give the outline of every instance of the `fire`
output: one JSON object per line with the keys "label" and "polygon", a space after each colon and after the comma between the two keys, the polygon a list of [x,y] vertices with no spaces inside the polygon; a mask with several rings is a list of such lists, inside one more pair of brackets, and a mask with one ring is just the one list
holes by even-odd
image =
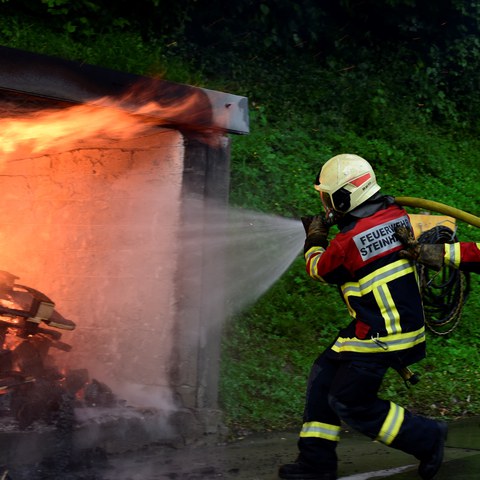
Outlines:
{"label": "fire", "polygon": [[3,161],[40,155],[79,148],[84,141],[95,138],[103,138],[111,140],[127,140],[138,136],[154,127],[173,123],[185,126],[191,123],[195,125],[195,129],[209,133],[208,125],[211,114],[211,105],[203,92],[199,89],[190,90],[186,93],[175,88],[171,92],[163,91],[160,99],[157,85],[153,79],[134,86],[120,97],[102,97],[87,103],[69,106],[65,108],[47,109],[30,113],[22,117],[13,116],[0,119],[0,154]]}
{"label": "fire", "polygon": [[49,351],[53,348],[69,351],[71,346],[60,341],[62,335],[58,330],[74,330],[75,323],[65,318],[55,310],[55,304],[43,293],[33,288],[15,283],[19,277],[8,272],[0,270],[0,395],[7,395],[6,399],[2,400],[6,408],[0,415],[11,414],[18,422],[20,428],[25,428],[38,419],[45,418],[46,412],[53,404],[58,405],[58,401],[65,390],[62,386],[64,378],[54,363]]}
{"label": "fire", "polygon": [[105,136],[116,139],[123,139],[137,135],[146,129],[145,122],[138,118],[133,118],[127,113],[120,110],[100,108],[86,104],[73,106],[62,110],[48,110],[35,113],[26,118],[6,118],[0,119],[0,152],[3,156],[19,152],[23,156],[43,154],[52,150],[67,149],[74,146],[80,141],[99,136]]}

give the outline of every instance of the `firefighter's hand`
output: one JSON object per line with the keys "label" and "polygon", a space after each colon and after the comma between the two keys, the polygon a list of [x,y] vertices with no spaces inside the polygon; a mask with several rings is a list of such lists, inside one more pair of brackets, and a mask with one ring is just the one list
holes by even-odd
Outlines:
{"label": "firefighter's hand", "polygon": [[415,261],[417,260],[420,252],[420,245],[413,235],[410,229],[403,226],[395,228],[395,234],[398,239],[403,245],[405,249],[400,252],[401,258],[406,258]]}
{"label": "firefighter's hand", "polygon": [[315,216],[302,216],[301,219],[305,232],[308,236],[308,230],[312,221],[313,221],[314,217]]}
{"label": "firefighter's hand", "polygon": [[411,231],[405,227],[402,226],[395,229],[395,234],[405,248],[399,252],[400,257],[415,261],[433,269],[438,270],[442,269],[444,258],[444,244],[429,244],[419,243],[414,237]]}
{"label": "firefighter's hand", "polygon": [[308,228],[307,236],[315,236],[327,238],[329,231],[329,227],[326,222],[323,216],[319,215],[315,215],[312,219]]}
{"label": "firefighter's hand", "polygon": [[313,217],[310,217],[308,227],[305,227],[307,235],[305,242],[304,249],[305,253],[309,249],[314,246],[320,246],[324,248],[328,247],[328,239],[329,227],[322,215],[317,215]]}

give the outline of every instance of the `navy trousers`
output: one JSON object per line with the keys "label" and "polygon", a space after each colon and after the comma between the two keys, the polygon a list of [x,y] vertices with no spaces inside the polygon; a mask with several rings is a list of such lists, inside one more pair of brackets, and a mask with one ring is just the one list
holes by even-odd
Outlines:
{"label": "navy trousers", "polygon": [[350,427],[372,439],[413,455],[418,459],[426,458],[432,451],[439,433],[438,422],[422,416],[414,415],[407,410],[393,402],[382,400],[377,396],[383,379],[389,367],[384,364],[367,359],[363,360],[342,361],[330,358],[325,353],[319,356],[312,367],[308,383],[303,427],[298,442],[299,460],[314,466],[320,471],[336,471],[337,465],[336,447],[340,437],[340,427],[342,421]]}

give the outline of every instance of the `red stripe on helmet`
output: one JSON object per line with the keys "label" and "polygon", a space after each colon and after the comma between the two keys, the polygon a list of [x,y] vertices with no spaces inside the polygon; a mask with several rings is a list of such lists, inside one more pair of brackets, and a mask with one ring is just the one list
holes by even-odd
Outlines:
{"label": "red stripe on helmet", "polygon": [[364,183],[371,178],[371,174],[369,173],[367,173],[349,182],[350,183],[357,187],[358,187]]}

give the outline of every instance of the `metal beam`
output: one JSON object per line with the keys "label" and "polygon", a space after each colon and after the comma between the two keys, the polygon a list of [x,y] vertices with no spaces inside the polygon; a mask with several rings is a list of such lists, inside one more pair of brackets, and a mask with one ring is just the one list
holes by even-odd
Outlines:
{"label": "metal beam", "polygon": [[[229,133],[244,134],[249,133],[248,101],[246,97],[170,82],[157,78],[148,77],[117,71],[82,63],[0,46],[0,90],[20,93],[67,103],[78,104],[86,102],[104,104],[106,98],[118,101],[121,108],[154,120],[158,118],[159,124],[175,126],[179,129],[196,130],[217,130]],[[158,108],[149,108],[142,111],[141,107],[152,106],[152,101]]]}

